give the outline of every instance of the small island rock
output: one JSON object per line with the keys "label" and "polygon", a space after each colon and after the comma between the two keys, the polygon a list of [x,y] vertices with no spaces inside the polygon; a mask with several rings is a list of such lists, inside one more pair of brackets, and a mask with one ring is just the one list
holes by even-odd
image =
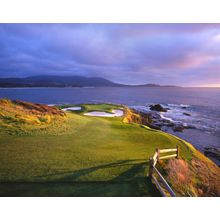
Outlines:
{"label": "small island rock", "polygon": [[183,115],[190,116],[192,115],[189,113],[184,112]]}
{"label": "small island rock", "polygon": [[150,105],[150,110],[162,112],[167,112],[167,109],[163,107],[163,106],[159,104],[154,104],[156,105]]}

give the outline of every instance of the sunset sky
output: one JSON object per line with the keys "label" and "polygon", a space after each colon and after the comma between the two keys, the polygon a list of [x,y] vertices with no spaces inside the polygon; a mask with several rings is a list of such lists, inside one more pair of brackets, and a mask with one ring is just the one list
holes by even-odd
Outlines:
{"label": "sunset sky", "polygon": [[103,77],[115,82],[127,84],[134,84],[155,83],[165,85],[196,86],[220,86],[220,24],[0,24],[0,77],[23,77],[35,75],[79,75],[93,77]]}

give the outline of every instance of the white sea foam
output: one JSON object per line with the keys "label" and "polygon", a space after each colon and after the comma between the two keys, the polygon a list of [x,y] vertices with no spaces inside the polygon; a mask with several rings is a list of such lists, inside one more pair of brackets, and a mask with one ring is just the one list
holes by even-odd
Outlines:
{"label": "white sea foam", "polygon": [[168,106],[173,107],[179,107],[181,105],[175,104],[167,104]]}
{"label": "white sea foam", "polygon": [[186,108],[190,107],[190,105],[184,104],[167,104],[168,106],[173,107],[179,108],[180,107]]}
{"label": "white sea foam", "polygon": [[161,118],[169,121],[172,122],[174,121],[172,118],[168,117],[165,116],[164,113],[159,113],[159,114]]}

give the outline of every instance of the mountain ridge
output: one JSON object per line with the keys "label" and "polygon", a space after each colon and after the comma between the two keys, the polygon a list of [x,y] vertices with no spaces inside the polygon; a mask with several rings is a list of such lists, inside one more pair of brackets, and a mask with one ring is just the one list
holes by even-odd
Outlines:
{"label": "mountain ridge", "polygon": [[171,85],[166,86],[162,86],[157,84],[149,84],[131,85],[127,85],[113,82],[107,79],[100,77],[87,77],[75,75],[76,76],[65,76],[45,75],[40,75],[36,76],[32,76],[21,78],[16,77],[6,78],[0,78],[0,88],[4,88],[23,87],[175,87]]}

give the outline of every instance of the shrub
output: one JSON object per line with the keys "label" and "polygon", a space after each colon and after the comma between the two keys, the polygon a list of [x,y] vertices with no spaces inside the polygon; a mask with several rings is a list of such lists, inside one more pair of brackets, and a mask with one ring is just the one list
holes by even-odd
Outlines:
{"label": "shrub", "polygon": [[220,169],[216,165],[212,163],[208,163],[207,161],[197,160],[199,159],[195,159],[192,161],[192,165],[191,168],[194,174],[195,174],[194,181],[195,188],[197,189],[197,194],[200,196],[220,196]]}
{"label": "shrub", "polygon": [[171,159],[173,160],[169,160],[168,164],[166,165],[167,175],[168,180],[175,189],[178,192],[182,195],[189,195],[191,186],[192,186],[192,173],[188,165],[184,160],[180,159]]}
{"label": "shrub", "polygon": [[213,163],[207,162],[209,161],[200,160],[193,158],[189,164],[183,160],[171,159],[167,164],[165,168],[167,172],[167,179],[171,184],[174,190],[181,195],[190,196],[220,196],[220,169]]}

